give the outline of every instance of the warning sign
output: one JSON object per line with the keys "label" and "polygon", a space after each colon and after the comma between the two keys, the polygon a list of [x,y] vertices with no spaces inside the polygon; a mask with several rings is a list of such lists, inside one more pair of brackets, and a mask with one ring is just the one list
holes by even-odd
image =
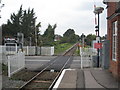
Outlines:
{"label": "warning sign", "polygon": [[94,48],[98,49],[102,48],[102,43],[94,43]]}

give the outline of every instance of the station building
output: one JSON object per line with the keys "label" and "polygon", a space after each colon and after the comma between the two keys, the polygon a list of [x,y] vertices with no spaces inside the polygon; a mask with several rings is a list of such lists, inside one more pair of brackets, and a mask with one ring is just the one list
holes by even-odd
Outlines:
{"label": "station building", "polygon": [[[107,38],[110,42],[110,51],[109,49],[110,55],[109,54],[110,58],[110,62],[109,69],[111,73],[112,73],[114,77],[120,80],[120,5],[120,0],[119,1],[119,2],[110,2],[109,1],[110,0],[104,0],[104,4],[108,5],[107,6]],[[105,1],[107,1],[109,2],[107,2]]]}

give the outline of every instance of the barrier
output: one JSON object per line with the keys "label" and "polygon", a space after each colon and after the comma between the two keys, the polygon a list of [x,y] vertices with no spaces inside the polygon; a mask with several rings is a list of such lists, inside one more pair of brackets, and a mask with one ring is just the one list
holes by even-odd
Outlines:
{"label": "barrier", "polygon": [[8,77],[12,77],[10,76],[12,75],[25,67],[25,57],[24,53],[20,52],[18,52],[18,53],[14,55],[8,56]]}
{"label": "barrier", "polygon": [[54,46],[52,47],[41,47],[41,55],[54,55]]}
{"label": "barrier", "polygon": [[97,53],[96,54],[95,49],[91,48],[80,48],[80,50],[81,54],[80,52],[81,58],[81,68],[88,67],[93,67],[93,63],[94,65],[93,60],[93,55],[94,57]]}
{"label": "barrier", "polygon": [[52,47],[37,47],[37,52],[36,51],[36,47],[34,46],[25,46],[24,45],[23,50],[25,53],[25,55],[35,55],[37,53],[37,55],[54,55],[54,46]]}

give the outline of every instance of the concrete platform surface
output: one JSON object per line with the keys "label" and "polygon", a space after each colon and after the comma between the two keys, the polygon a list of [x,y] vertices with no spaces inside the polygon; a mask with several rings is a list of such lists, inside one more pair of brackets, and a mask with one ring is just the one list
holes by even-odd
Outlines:
{"label": "concrete platform surface", "polygon": [[97,89],[101,89],[104,90],[116,88],[117,90],[119,87],[118,81],[113,78],[110,72],[107,71],[109,70],[103,70],[99,68],[95,69],[96,68],[89,68],[87,69],[68,69],[64,70],[64,73],[62,73],[62,77],[58,79],[59,83],[57,83],[57,87],[54,88],[58,89],[65,88],[71,89],[72,87],[72,90],[77,89],[84,88],[88,89],[90,88],[95,89],[93,88]]}

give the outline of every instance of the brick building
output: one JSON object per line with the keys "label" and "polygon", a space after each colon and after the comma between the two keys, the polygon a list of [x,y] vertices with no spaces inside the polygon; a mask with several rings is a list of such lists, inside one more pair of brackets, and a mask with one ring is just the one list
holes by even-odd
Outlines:
{"label": "brick building", "polygon": [[107,5],[107,34],[108,34],[107,38],[110,42],[110,65],[109,69],[112,73],[114,77],[119,78],[120,78],[120,1],[118,2],[105,2],[107,0],[104,0],[104,3]]}

